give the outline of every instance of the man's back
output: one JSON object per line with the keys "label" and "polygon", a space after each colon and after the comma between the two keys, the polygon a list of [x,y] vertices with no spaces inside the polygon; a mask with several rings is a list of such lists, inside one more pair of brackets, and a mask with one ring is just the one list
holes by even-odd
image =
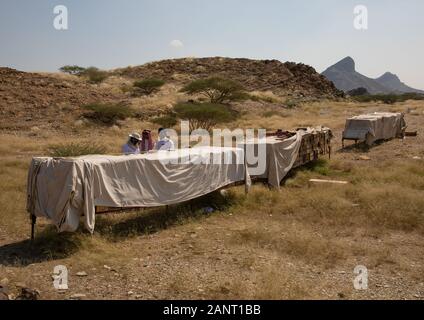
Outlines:
{"label": "man's back", "polygon": [[156,143],[156,145],[155,149],[158,150],[166,150],[164,151],[170,150],[174,150],[174,145],[173,141],[168,138],[164,138],[160,140]]}
{"label": "man's back", "polygon": [[127,154],[140,154],[140,149],[136,146],[134,146],[129,143],[123,145],[122,149],[122,153]]}

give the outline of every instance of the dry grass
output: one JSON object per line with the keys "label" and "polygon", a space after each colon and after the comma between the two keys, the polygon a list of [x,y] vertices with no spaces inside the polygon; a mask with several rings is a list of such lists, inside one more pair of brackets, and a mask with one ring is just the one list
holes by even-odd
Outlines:
{"label": "dry grass", "polygon": [[[118,153],[129,132],[157,127],[146,121],[129,120],[119,127],[105,128],[87,124],[73,127],[71,135],[45,131],[0,135],[0,280],[7,277],[11,283],[22,282],[40,289],[44,298],[63,298],[73,293],[84,293],[93,298],[132,298],[127,293],[130,289],[144,298],[296,299],[311,298],[337,299],[341,296],[353,299],[392,298],[413,298],[424,293],[422,288],[424,221],[424,161],[413,159],[413,155],[424,157],[423,137],[409,138],[404,142],[393,140],[367,150],[355,149],[340,151],[340,135],[346,117],[358,113],[379,110],[404,111],[411,129],[421,129],[424,123],[424,103],[410,102],[389,106],[376,104],[364,105],[347,102],[322,102],[303,105],[298,109],[280,111],[267,117],[261,112],[249,111],[229,127],[291,128],[308,125],[327,125],[333,129],[336,137],[333,157],[293,172],[278,192],[256,183],[246,198],[242,188],[233,188],[228,199],[217,195],[195,201],[190,205],[172,206],[168,212],[159,209],[98,217],[97,232],[92,236],[83,231],[68,235],[58,235],[48,223],[40,218],[35,246],[30,250],[28,246],[29,222],[25,210],[27,169],[32,156],[47,154],[49,145],[67,142],[84,142],[97,141],[106,146],[109,153]],[[52,288],[50,274],[57,263],[68,266],[72,275],[83,270],[90,275],[85,278],[72,277],[70,292],[61,296]],[[353,269],[358,264],[365,264],[370,270],[370,291],[359,293],[352,289]],[[336,179],[350,181],[347,186],[317,185],[309,183],[310,178]],[[205,216],[201,208],[213,204],[218,210]],[[371,161],[358,161],[358,156],[365,153]],[[106,269],[103,265],[108,265],[117,272]],[[165,94],[164,99],[174,100]]]}

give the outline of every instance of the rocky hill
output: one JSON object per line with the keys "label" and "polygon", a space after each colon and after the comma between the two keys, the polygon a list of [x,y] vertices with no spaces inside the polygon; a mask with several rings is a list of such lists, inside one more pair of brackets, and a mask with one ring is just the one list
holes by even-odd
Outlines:
{"label": "rocky hill", "polygon": [[259,91],[270,90],[279,95],[309,96],[318,97],[334,97],[342,95],[332,83],[315,71],[312,67],[302,64],[298,64],[290,62],[283,63],[277,60],[254,60],[242,58],[231,58],[213,57],[211,58],[189,58],[166,60],[154,62],[139,66],[113,70],[116,74],[136,79],[155,77],[182,84],[189,82],[190,80],[203,78],[216,75],[232,79],[241,83],[246,89]]}
{"label": "rocky hill", "polygon": [[[269,90],[280,96],[289,97],[324,98],[332,98],[342,96],[342,92],[337,89],[334,84],[318,73],[310,66],[288,62],[284,63],[276,60],[260,60],[219,58],[179,59],[158,61],[135,67],[129,67],[109,71],[110,78],[100,85],[91,84],[83,77],[73,76],[59,73],[55,74],[33,73],[23,72],[8,68],[0,68],[0,130],[19,130],[34,127],[61,129],[65,120],[75,122],[81,114],[81,106],[88,103],[97,102],[120,102],[124,101],[143,109],[143,100],[134,100],[130,93],[121,90],[123,85],[130,85],[135,79],[140,80],[145,78],[156,77],[163,79],[173,88],[174,92],[162,92],[163,95],[175,95],[178,89],[183,85],[194,79],[204,78],[217,75],[238,81],[249,91],[262,91]],[[151,97],[149,103],[155,105],[155,97]]]}
{"label": "rocky hill", "polygon": [[334,83],[337,88],[346,92],[359,88],[365,88],[371,94],[376,94],[381,93],[385,94],[392,93],[407,93],[411,92],[420,93],[424,93],[424,91],[419,90],[409,87],[400,81],[400,79],[395,75],[388,72],[376,79],[367,77],[356,71],[355,62],[351,57],[346,57],[327,69],[321,74]]}
{"label": "rocky hill", "polygon": [[113,94],[108,91],[80,80],[75,77],[69,76],[56,77],[44,74],[23,72],[8,68],[0,68],[0,130],[13,130],[21,128],[29,128],[33,126],[38,126],[48,123],[54,128],[60,128],[63,119],[69,116],[70,113],[74,114],[80,110],[81,105],[98,101],[112,101],[120,98],[119,95]]}

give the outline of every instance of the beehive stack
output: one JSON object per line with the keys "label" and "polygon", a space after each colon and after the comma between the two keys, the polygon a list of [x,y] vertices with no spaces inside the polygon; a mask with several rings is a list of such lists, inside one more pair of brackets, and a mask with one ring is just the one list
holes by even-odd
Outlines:
{"label": "beehive stack", "polygon": [[[331,130],[327,128],[316,128],[309,132],[305,132],[303,136],[300,148],[298,157],[293,167],[295,168],[303,165],[307,163],[318,159],[319,155],[323,155],[331,153],[331,140],[333,136]],[[306,130],[304,129],[297,129],[300,130]]]}

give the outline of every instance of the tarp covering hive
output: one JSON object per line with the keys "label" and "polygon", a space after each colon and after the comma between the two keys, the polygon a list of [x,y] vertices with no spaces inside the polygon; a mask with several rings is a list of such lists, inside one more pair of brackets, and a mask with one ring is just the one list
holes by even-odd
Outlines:
{"label": "tarp covering hive", "polygon": [[[318,159],[319,155],[323,155],[330,152],[331,139],[333,135],[329,128],[321,127],[316,128],[303,128],[293,132],[286,132],[279,136],[269,136],[262,140],[253,139],[239,145],[240,148],[244,148],[244,145],[253,145],[256,154],[258,154],[259,144],[264,144],[266,152],[266,165],[265,170],[262,174],[256,175],[251,174],[253,178],[266,179],[269,185],[278,189],[281,182],[290,170],[305,164],[311,161]],[[253,165],[249,163],[249,171]]]}
{"label": "tarp covering hive", "polygon": [[[84,215],[85,227],[93,233],[95,222],[95,206],[126,208],[137,207],[151,207],[174,204],[189,200],[209,193],[227,185],[240,181],[250,184],[250,179],[245,166],[243,149],[232,148],[200,147],[189,149],[181,149],[173,151],[161,151],[154,153],[138,155],[118,156],[95,155],[72,158],[33,158],[28,175],[28,191],[27,209],[34,216],[50,218],[60,231],[74,231],[78,228],[80,216]],[[232,159],[232,161],[221,161],[217,159]]]}
{"label": "tarp covering hive", "polygon": [[404,119],[404,115],[401,113],[394,113],[376,112],[374,113],[361,115],[350,118],[346,120],[345,129],[343,133],[343,140],[348,140],[363,141],[370,146],[375,142],[379,140],[385,140],[403,136],[406,127],[406,123]]}

